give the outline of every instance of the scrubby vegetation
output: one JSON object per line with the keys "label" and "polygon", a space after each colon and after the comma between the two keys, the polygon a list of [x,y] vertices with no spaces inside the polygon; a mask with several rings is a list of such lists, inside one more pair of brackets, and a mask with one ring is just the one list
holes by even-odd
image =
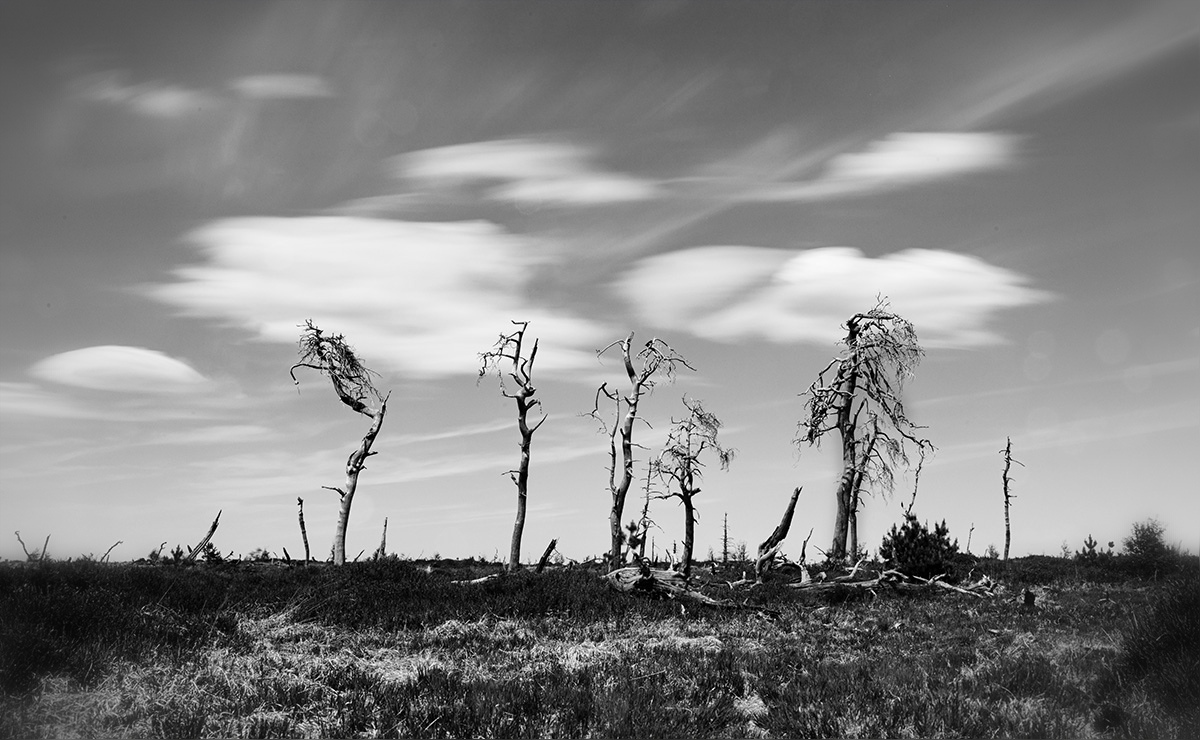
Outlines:
{"label": "scrubby vegetation", "polygon": [[[885,589],[803,593],[778,583],[736,592],[736,601],[769,606],[769,611],[704,608],[613,593],[588,569],[517,574],[470,586],[451,582],[498,571],[501,566],[475,561],[412,563],[392,558],[337,567],[230,561],[184,566],[49,562],[0,566],[0,678],[3,737],[125,736],[152,737],[769,736],[886,736],[1191,737],[1200,734],[1194,699],[1200,686],[1200,578],[1194,560],[1179,559],[1171,580],[1141,580],[1121,568],[1129,555],[1113,556],[1111,579],[1093,578],[1092,566],[1063,558],[1021,558],[1004,565],[959,554],[953,567],[991,571],[1005,585],[992,600],[952,594],[903,594]],[[706,592],[728,599],[740,568],[714,573],[706,566],[694,570]],[[1037,606],[1024,605],[1023,590],[1037,591]]]}
{"label": "scrubby vegetation", "polygon": [[891,565],[907,574],[925,578],[951,573],[951,564],[958,551],[958,540],[950,541],[948,527],[944,520],[932,530],[918,521],[914,515],[908,513],[900,530],[894,524],[882,542],[880,548],[880,557]]}

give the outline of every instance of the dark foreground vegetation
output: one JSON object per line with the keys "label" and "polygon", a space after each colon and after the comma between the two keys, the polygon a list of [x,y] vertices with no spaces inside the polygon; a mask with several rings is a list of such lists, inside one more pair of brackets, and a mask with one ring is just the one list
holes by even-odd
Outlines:
{"label": "dark foreground vegetation", "polygon": [[1200,576],[1194,558],[1146,564],[1129,558],[1022,558],[1008,564],[959,556],[955,567],[988,573],[1002,585],[993,599],[937,592],[911,594],[853,589],[803,593],[779,584],[732,592],[723,581],[741,578],[741,568],[693,570],[707,593],[770,609],[711,609],[614,593],[586,568],[517,574],[472,586],[451,582],[498,571],[499,564],[445,561],[419,564],[388,558],[338,567],[238,561],[190,566],[49,562],[0,565],[0,717],[3,737],[302,737],[584,737],[851,737],[855,736],[1200,737]]}

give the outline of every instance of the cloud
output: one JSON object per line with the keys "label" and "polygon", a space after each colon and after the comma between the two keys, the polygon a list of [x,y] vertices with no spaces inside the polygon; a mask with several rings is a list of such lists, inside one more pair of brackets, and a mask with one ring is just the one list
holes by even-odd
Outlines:
{"label": "cloud", "polygon": [[0,382],[0,411],[5,416],[38,417],[64,419],[98,418],[98,414],[81,406],[72,400],[57,394],[49,392],[31,383]]}
{"label": "cloud", "polygon": [[752,201],[803,201],[862,194],[951,178],[973,173],[1004,168],[1014,161],[1018,136],[992,132],[898,132],[873,142],[863,151],[844,153],[830,159],[822,173],[814,180],[800,183],[777,183],[751,189],[739,197]]}
{"label": "cloud", "polygon": [[974,347],[1002,341],[988,326],[1001,310],[1049,300],[1050,294],[1028,287],[1028,278],[969,255],[929,249],[911,249],[871,259],[855,248],[833,247],[802,250],[775,250],[755,247],[727,246],[682,250],[641,260],[612,286],[646,322],[723,342],[756,337],[779,343],[806,342],[829,344],[839,339],[839,327],[850,315],[873,307],[877,295],[888,296],[894,309],[914,323],[925,347]]}
{"label": "cloud", "polygon": [[110,391],[157,394],[186,392],[207,386],[208,380],[185,363],[157,351],[136,347],[110,345],[89,347],[56,354],[38,362],[30,368],[30,373],[38,378],[76,387]]}
{"label": "cloud", "polygon": [[334,94],[327,82],[321,77],[313,75],[293,74],[264,74],[239,77],[229,82],[229,87],[244,97],[254,99],[305,99],[330,97]]}
{"label": "cloud", "polygon": [[87,77],[80,84],[80,95],[85,100],[96,103],[122,106],[134,112],[148,117],[166,119],[178,118],[204,108],[219,105],[221,100],[205,91],[157,81],[135,84],[128,83],[126,73],[119,71],[108,71]]}
{"label": "cloud", "polygon": [[487,222],[424,223],[343,217],[229,219],[212,223],[188,236],[204,255],[202,264],[176,269],[177,282],[147,288],[149,296],[180,308],[188,315],[218,319],[248,330],[265,341],[294,345],[299,335],[298,324],[309,318],[326,330],[344,333],[370,364],[420,377],[434,377],[478,372],[478,354],[489,348],[511,319],[530,321],[530,331],[542,340],[537,369],[550,372],[594,365],[594,343],[605,333],[597,323],[538,305],[527,296],[527,284],[545,258],[538,244],[509,234]]}
{"label": "cloud", "polygon": [[521,139],[511,139],[462,144],[410,152],[394,159],[393,168],[398,177],[423,186],[451,190],[464,187],[483,187],[487,198],[517,204],[582,205],[643,201],[661,196],[657,183],[628,175],[602,171],[591,165],[592,151],[578,145]]}

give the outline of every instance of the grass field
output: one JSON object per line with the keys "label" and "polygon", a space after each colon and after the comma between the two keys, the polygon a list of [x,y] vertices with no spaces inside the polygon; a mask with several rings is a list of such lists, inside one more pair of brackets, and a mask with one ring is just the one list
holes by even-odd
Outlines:
{"label": "grass field", "polygon": [[[770,606],[774,614],[742,609],[682,609],[678,603],[609,592],[596,574],[581,569],[519,574],[470,587],[450,582],[498,569],[485,563],[438,563],[427,569],[395,559],[333,567],[248,563],[186,567],[56,562],[0,565],[0,680],[4,737],[937,737],[1200,737],[1200,581],[1194,564],[1158,581],[1076,566],[1053,557],[990,565],[1003,586],[992,600],[956,594],[835,591],[817,596],[774,585],[734,593],[714,575],[705,589],[713,595]],[[1037,596],[1034,609],[1023,605],[1026,587]]]}

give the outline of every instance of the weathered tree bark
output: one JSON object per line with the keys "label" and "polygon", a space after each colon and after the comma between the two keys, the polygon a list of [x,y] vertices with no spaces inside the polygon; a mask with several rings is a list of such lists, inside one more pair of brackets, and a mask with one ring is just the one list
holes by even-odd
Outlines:
{"label": "weathered tree bark", "polygon": [[1011,457],[1011,437],[1006,437],[1006,447],[1002,452],[1005,459],[1004,469],[1002,475],[1005,516],[1005,541],[1003,557],[1003,562],[1008,563],[1011,538],[1010,511],[1010,501],[1016,496],[1010,493],[1010,487],[1011,479],[1009,475],[1011,465],[1014,461],[1019,465],[1024,465]]}
{"label": "weathered tree bark", "polygon": [[386,538],[388,522],[388,518],[385,517],[382,530],[381,541],[379,546],[373,555],[373,559],[380,560],[386,557]]}
{"label": "weathered tree bark", "polygon": [[298,511],[299,526],[302,536],[305,554],[305,561],[306,565],[311,560],[309,544],[306,529],[303,510],[303,501],[301,497],[297,497],[298,503],[299,513]]}
{"label": "weathered tree bark", "polygon": [[[856,344],[858,333],[858,322],[852,319],[847,324],[848,330],[847,345],[852,348],[849,362],[839,367],[839,379],[835,383],[836,392],[839,398],[836,415],[838,429],[842,439],[843,474],[840,479],[837,494],[837,510],[833,540],[829,554],[830,560],[845,560],[852,508],[852,499],[855,494],[859,473],[857,429],[857,415],[852,413],[858,383],[859,369]],[[842,369],[847,369],[843,375]]]}
{"label": "weathered tree bark", "polygon": [[803,487],[795,488],[779,524],[775,529],[758,547],[758,555],[755,562],[755,574],[757,582],[762,582],[766,572],[770,570],[778,553],[781,544],[788,534],[794,515],[795,508]]}
{"label": "weathered tree bark", "polygon": [[537,573],[541,573],[548,563],[550,557],[557,545],[557,539],[552,539],[539,560],[535,572]]}
{"label": "weathered tree bark", "polygon": [[205,537],[189,553],[184,559],[185,562],[193,562],[203,549],[211,540],[219,524],[219,520],[222,510],[219,510],[218,514],[211,525]]}
{"label": "weathered tree bark", "polygon": [[[634,333],[631,331],[622,345],[624,367],[633,389],[627,400],[627,411],[619,428],[619,435],[622,463],[620,480],[612,489],[612,506],[610,510],[611,561],[609,566],[616,567],[620,564],[623,543],[622,522],[623,511],[628,491],[632,483],[634,473],[633,468],[634,463],[632,442],[633,430],[640,398],[640,390],[637,374],[632,363],[631,350]],[[615,450],[616,438],[613,442]]]}
{"label": "weathered tree bark", "polygon": [[333,565],[343,565],[346,561],[345,539],[353,500],[356,492],[359,475],[364,468],[366,459],[374,453],[371,448],[379,432],[386,413],[387,400],[385,397],[374,415],[373,422],[357,449],[347,459],[345,489],[323,487],[338,493],[340,497],[339,514],[333,544]]}
{"label": "weathered tree bark", "polygon": [[692,565],[694,546],[696,516],[692,496],[688,496],[683,499],[683,504],[685,512],[685,530],[682,559],[682,572],[685,578],[690,577],[690,570]]}
{"label": "weathered tree bark", "polygon": [[526,421],[530,405],[526,399],[519,396],[516,400],[518,411],[518,424],[521,437],[519,466],[516,475],[516,485],[518,492],[517,508],[510,545],[508,569],[512,571],[519,569],[521,548],[526,517],[531,445],[535,427],[531,428]]}

